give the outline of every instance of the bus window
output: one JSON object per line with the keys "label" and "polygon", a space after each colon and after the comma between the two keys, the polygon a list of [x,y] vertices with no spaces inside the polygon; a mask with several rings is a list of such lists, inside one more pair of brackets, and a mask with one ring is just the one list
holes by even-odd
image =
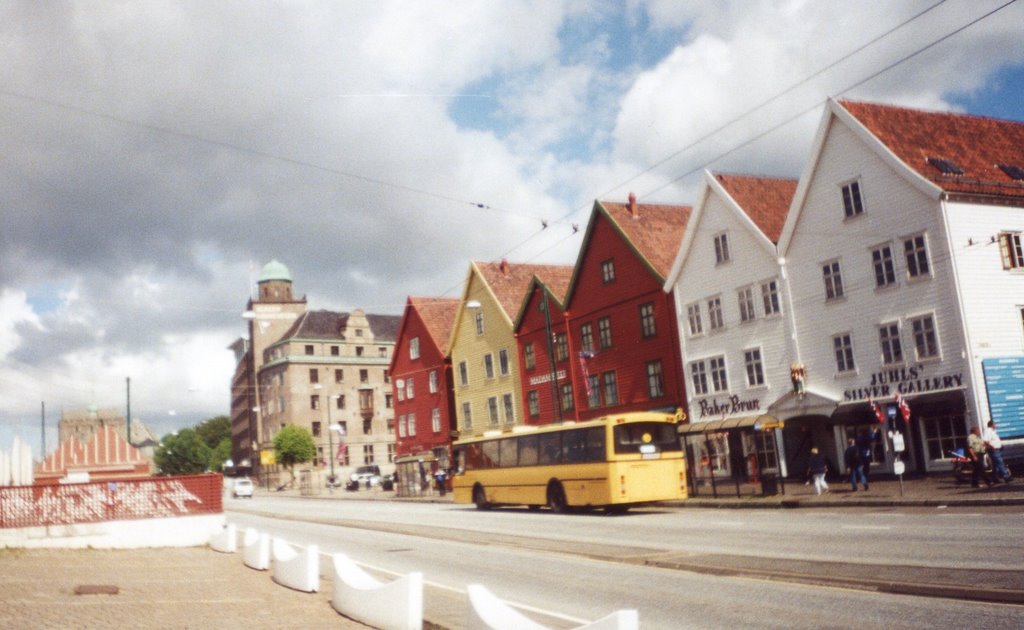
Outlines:
{"label": "bus window", "polygon": [[461,462],[465,469],[470,470],[485,468],[481,446],[479,443],[472,443],[466,445],[462,451]]}
{"label": "bus window", "polygon": [[507,438],[499,441],[500,449],[500,467],[513,467],[518,465],[517,444],[516,438]]}
{"label": "bus window", "polygon": [[482,449],[482,463],[481,468],[496,468],[499,464],[499,447],[497,441],[487,441],[481,443]]}
{"label": "bus window", "polygon": [[455,464],[454,469],[455,467],[456,474],[461,474],[465,472],[465,449],[456,449],[454,453]]}
{"label": "bus window", "polygon": [[594,462],[597,461],[605,461],[606,457],[605,448],[605,431],[604,427],[595,427],[585,431],[584,444],[585,442],[584,461]]}
{"label": "bus window", "polygon": [[538,464],[538,452],[539,436],[533,435],[531,436],[523,436],[518,438],[518,461],[520,466],[532,466]]}
{"label": "bus window", "polygon": [[558,464],[564,462],[560,433],[548,433],[537,436],[539,439],[539,463],[544,465],[553,464]]}
{"label": "bus window", "polygon": [[635,423],[614,426],[613,431],[615,446],[615,453],[620,454],[641,452],[641,445],[653,445],[653,452],[664,452],[681,451],[681,446],[678,436],[676,425],[667,423]]}

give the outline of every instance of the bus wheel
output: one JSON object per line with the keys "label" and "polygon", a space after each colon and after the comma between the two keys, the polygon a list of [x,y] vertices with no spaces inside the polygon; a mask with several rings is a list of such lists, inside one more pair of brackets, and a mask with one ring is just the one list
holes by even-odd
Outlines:
{"label": "bus wheel", "polygon": [[626,505],[612,505],[604,508],[605,513],[609,515],[620,515],[624,514],[628,512],[630,506]]}
{"label": "bus wheel", "polygon": [[490,508],[490,504],[487,501],[485,492],[482,486],[478,485],[474,487],[473,494],[473,500],[478,510],[486,510]]}
{"label": "bus wheel", "polygon": [[548,505],[551,510],[556,513],[567,513],[570,511],[562,485],[558,482],[553,482],[548,489]]}

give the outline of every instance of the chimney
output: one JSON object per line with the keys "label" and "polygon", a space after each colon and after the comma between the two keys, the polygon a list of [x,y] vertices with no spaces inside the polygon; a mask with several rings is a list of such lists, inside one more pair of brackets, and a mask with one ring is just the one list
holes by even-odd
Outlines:
{"label": "chimney", "polygon": [[629,200],[629,210],[631,217],[635,219],[638,218],[638,208],[635,194],[631,191],[628,198]]}
{"label": "chimney", "polygon": [[504,277],[508,277],[510,273],[510,265],[506,258],[500,261],[499,269]]}

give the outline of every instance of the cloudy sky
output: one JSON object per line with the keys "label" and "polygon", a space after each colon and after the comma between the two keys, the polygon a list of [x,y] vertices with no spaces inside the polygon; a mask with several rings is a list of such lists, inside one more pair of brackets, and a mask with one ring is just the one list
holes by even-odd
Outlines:
{"label": "cloudy sky", "polygon": [[197,1],[53,2],[0,0],[0,449],[18,434],[40,452],[40,403],[45,401],[51,450],[60,409],[125,406],[125,378],[132,378],[132,412],[159,434],[228,411],[233,357],[226,347],[245,330],[240,316],[259,267],[274,257],[285,263],[311,307],[399,314],[406,295],[458,295],[470,259],[572,263],[594,198],[622,200],[633,190],[641,200],[691,204],[702,168],[757,174],[799,176],[825,98],[836,96],[1024,120],[1024,4],[1005,0],[577,1]]}

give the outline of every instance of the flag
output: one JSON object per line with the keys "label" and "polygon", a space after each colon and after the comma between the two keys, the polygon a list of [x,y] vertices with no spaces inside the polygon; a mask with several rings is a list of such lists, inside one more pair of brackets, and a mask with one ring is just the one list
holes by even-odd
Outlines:
{"label": "flag", "polygon": [[578,352],[578,357],[580,362],[584,385],[588,399],[592,396],[592,388],[590,382],[587,361],[595,355],[591,352],[588,351]]}
{"label": "flag", "polygon": [[869,402],[871,406],[878,423],[885,424],[886,420],[885,414],[880,407],[875,401],[871,400]]}
{"label": "flag", "polygon": [[344,440],[340,440],[338,446],[336,454],[336,461],[343,462],[347,451],[347,447]]}
{"label": "flag", "polygon": [[898,392],[896,395],[896,400],[899,410],[904,421],[906,423],[909,425],[909,420],[911,415],[911,411],[907,402]]}

